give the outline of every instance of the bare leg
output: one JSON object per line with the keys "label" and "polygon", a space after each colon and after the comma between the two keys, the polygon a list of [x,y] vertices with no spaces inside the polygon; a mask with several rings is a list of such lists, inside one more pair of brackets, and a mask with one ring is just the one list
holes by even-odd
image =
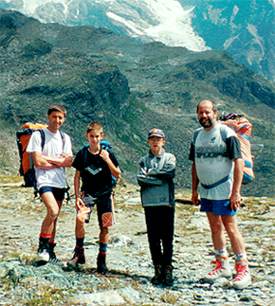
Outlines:
{"label": "bare leg", "polygon": [[[226,231],[229,237],[233,251],[236,254],[246,254],[244,241],[242,236],[238,228],[237,221],[236,223],[236,218],[233,216],[222,216],[222,220]],[[245,261],[246,259],[246,255],[244,259]]]}
{"label": "bare leg", "polygon": [[215,250],[218,250],[225,249],[226,242],[224,234],[224,229],[221,217],[216,215],[211,212],[207,212],[207,215],[210,227],[212,238],[213,245]]}
{"label": "bare leg", "polygon": [[47,236],[49,237],[47,238],[52,238],[54,233],[55,236],[55,225],[60,211],[61,205],[59,206],[58,202],[55,199],[52,193],[53,192],[46,192],[41,195],[42,200],[44,203],[47,209],[47,213],[42,223],[41,228],[41,234]]}
{"label": "bare leg", "polygon": [[57,201],[57,202],[59,209],[58,214],[55,220],[54,219],[54,224],[52,234],[52,236],[49,241],[50,243],[54,243],[56,232],[56,228],[57,222],[62,206],[62,201]]}
{"label": "bare leg", "polygon": [[76,238],[84,238],[85,234],[85,227],[84,229],[85,218],[87,214],[88,211],[89,213],[89,208],[85,207],[84,207],[80,209],[77,214],[76,219],[75,234]]}
{"label": "bare leg", "polygon": [[109,231],[107,227],[101,227],[99,237],[99,241],[102,243],[108,243],[109,239]]}

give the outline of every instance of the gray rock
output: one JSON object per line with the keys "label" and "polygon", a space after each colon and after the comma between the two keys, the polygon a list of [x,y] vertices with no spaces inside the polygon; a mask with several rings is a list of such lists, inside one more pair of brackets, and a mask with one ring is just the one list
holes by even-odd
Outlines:
{"label": "gray rock", "polygon": [[133,244],[133,242],[131,238],[127,236],[123,235],[113,235],[111,238],[110,243],[113,245],[111,246],[117,247],[128,246]]}
{"label": "gray rock", "polygon": [[76,295],[72,297],[68,300],[72,303],[84,305],[92,305],[90,306],[99,305],[105,306],[116,305],[121,305],[125,304],[126,301],[121,297],[117,291],[111,290],[106,290],[108,291],[97,292],[89,294],[85,293]]}

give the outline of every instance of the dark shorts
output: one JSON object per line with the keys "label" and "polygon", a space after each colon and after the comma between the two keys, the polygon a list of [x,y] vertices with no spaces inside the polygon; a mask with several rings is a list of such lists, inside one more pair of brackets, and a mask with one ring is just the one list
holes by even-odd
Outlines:
{"label": "dark shorts", "polygon": [[230,206],[230,202],[228,199],[224,200],[215,200],[203,199],[202,197],[201,202],[201,206],[200,211],[205,212],[211,212],[217,215],[224,216],[222,215],[234,216],[236,213],[236,211],[231,209]]}
{"label": "dark shorts", "polygon": [[63,201],[64,199],[66,189],[64,188],[59,188],[48,186],[44,186],[40,188],[39,191],[40,197],[43,193],[48,192],[52,192],[53,195],[57,202],[58,201]]}
{"label": "dark shorts", "polygon": [[[113,199],[112,194],[108,193],[108,194],[98,197],[93,197],[91,201],[92,203],[93,201],[93,205],[88,204],[88,206],[86,203],[86,206],[92,208],[95,204],[97,208],[97,211],[98,221],[100,228],[105,227],[110,227],[112,226],[114,222],[113,209],[113,205],[112,201]],[[81,198],[84,200],[85,196],[84,198]]]}

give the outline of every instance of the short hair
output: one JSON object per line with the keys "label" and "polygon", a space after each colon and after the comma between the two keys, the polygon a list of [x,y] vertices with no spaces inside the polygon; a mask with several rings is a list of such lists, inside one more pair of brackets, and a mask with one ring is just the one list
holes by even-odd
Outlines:
{"label": "short hair", "polygon": [[96,121],[92,121],[87,127],[86,133],[88,134],[89,132],[93,130],[97,131],[101,130],[103,134],[103,128],[102,124]]}
{"label": "short hair", "polygon": [[218,111],[217,106],[215,102],[207,99],[203,99],[205,100],[201,100],[197,105],[196,110],[196,112],[197,114],[200,106],[200,104],[207,102],[210,102],[212,104],[212,108],[215,113],[219,112]]}
{"label": "short hair", "polygon": [[48,109],[48,113],[46,114],[50,115],[51,113],[57,111],[55,112],[60,112],[64,114],[64,118],[65,117],[67,116],[67,112],[64,106],[63,105],[53,104],[55,105],[50,105]]}

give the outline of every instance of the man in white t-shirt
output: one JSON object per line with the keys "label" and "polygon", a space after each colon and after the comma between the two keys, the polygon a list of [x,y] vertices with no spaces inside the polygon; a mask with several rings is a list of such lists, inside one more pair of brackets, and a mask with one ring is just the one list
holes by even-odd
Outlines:
{"label": "man in white t-shirt", "polygon": [[226,241],[224,234],[224,229],[228,234],[235,257],[235,262],[236,274],[233,280],[233,287],[240,289],[244,288],[251,284],[251,278],[248,266],[244,242],[241,234],[239,231],[235,217],[237,209],[240,207],[241,197],[240,193],[243,173],[243,161],[241,157],[240,144],[234,131],[217,121],[217,110],[214,103],[208,100],[202,100],[197,107],[197,117],[202,127],[198,129],[194,132],[191,144],[189,159],[193,161],[192,170],[192,203],[198,206],[199,200],[198,187],[200,194],[201,211],[206,212],[210,226],[216,258],[214,262],[216,267],[209,273],[206,278],[211,281],[215,280],[220,277],[231,277],[232,273],[228,261],[228,254],[225,247]]}
{"label": "man in white t-shirt", "polygon": [[39,131],[33,133],[31,137],[27,148],[27,152],[31,153],[34,164],[38,191],[42,200],[46,207],[47,213],[42,223],[39,240],[38,255],[37,259],[39,262],[46,263],[50,260],[55,262],[57,259],[54,251],[55,241],[56,224],[61,208],[67,186],[65,174],[65,167],[70,167],[72,163],[72,151],[70,137],[66,134],[60,131],[60,127],[63,125],[67,113],[64,107],[60,105],[51,105],[48,110],[48,127],[39,132]]}

